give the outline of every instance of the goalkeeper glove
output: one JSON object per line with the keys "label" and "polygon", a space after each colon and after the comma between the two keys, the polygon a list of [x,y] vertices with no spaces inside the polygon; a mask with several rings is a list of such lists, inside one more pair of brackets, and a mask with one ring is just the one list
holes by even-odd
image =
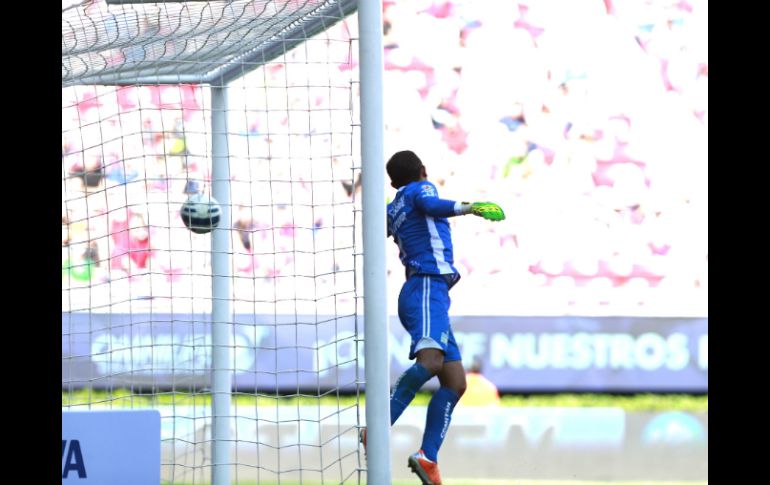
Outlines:
{"label": "goalkeeper glove", "polygon": [[482,217],[485,219],[493,221],[500,221],[505,219],[505,215],[501,207],[495,203],[487,202],[476,202],[471,205],[471,214]]}
{"label": "goalkeeper glove", "polygon": [[495,221],[500,221],[505,219],[505,215],[501,207],[495,203],[487,202],[478,202],[472,203],[462,202],[458,211],[456,212],[459,214],[466,214],[470,213],[488,220]]}

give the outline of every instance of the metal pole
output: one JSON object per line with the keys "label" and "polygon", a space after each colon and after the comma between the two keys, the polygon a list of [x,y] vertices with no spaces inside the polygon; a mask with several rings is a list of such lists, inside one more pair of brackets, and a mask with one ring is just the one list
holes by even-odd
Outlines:
{"label": "metal pole", "polygon": [[232,318],[231,285],[231,245],[230,230],[231,224],[229,151],[227,129],[227,86],[216,87],[211,86],[212,118],[212,195],[219,202],[221,209],[221,217],[217,228],[212,231],[212,410],[212,441],[211,445],[212,467],[212,485],[230,485],[231,459],[230,423],[231,419],[232,363],[231,351],[232,347],[230,339]]}
{"label": "metal pole", "polygon": [[366,416],[367,428],[367,483],[374,485],[391,485],[391,464],[390,441],[388,317],[387,319],[385,249],[386,231],[384,159],[383,87],[382,4],[381,0],[358,1],[361,108],[362,191],[363,225],[364,315],[364,337]]}

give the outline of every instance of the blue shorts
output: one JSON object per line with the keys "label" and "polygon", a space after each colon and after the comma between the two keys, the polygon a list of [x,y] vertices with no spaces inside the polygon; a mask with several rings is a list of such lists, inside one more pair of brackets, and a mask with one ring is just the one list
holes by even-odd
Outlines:
{"label": "blue shorts", "polygon": [[416,351],[426,348],[438,348],[444,352],[446,362],[461,360],[461,355],[450,325],[449,314],[450,301],[449,292],[449,285],[446,279],[440,275],[432,275],[416,274],[409,277],[403,286],[399,296],[398,311],[400,320],[404,328],[411,335],[410,359],[414,359]]}

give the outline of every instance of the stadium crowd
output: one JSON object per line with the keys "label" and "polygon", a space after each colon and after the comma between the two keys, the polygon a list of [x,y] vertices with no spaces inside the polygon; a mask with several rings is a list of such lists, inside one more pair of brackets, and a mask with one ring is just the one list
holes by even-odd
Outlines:
{"label": "stadium crowd", "polygon": [[[704,313],[708,282],[707,195],[708,65],[706,0],[621,0],[484,1],[384,0],[385,90],[385,155],[411,148],[423,159],[443,198],[499,201],[509,218],[495,227],[465,218],[452,219],[456,261],[467,289],[452,298],[457,313],[492,294],[504,297],[505,304],[492,312],[592,312],[604,306],[633,313],[648,308],[658,313]],[[72,287],[129,281],[135,292],[148,294],[206,272],[209,238],[193,236],[183,225],[177,210],[191,192],[211,189],[210,102],[202,86],[80,87],[63,89],[63,212],[62,217],[63,283]],[[360,182],[351,152],[358,135],[350,123],[350,98],[356,95],[356,50],[348,44],[356,20],[354,15],[312,41],[235,82],[230,100],[238,110],[230,115],[234,270],[238,281],[271,285],[278,276],[308,276],[324,283],[334,279],[333,273],[353,271],[353,258],[331,248],[353,245],[352,212]],[[403,279],[395,247],[388,247],[389,286],[396,292]],[[529,305],[517,308],[510,295],[517,295]],[[338,66],[334,70],[317,61],[329,59]]]}

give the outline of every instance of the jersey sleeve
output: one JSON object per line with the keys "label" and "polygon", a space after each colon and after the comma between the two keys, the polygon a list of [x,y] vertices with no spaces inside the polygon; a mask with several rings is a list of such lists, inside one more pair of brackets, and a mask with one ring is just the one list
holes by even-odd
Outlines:
{"label": "jersey sleeve", "polygon": [[456,203],[455,201],[439,198],[435,186],[429,182],[425,181],[421,182],[415,197],[415,206],[420,210],[426,214],[433,217],[451,217],[456,215],[455,207]]}

